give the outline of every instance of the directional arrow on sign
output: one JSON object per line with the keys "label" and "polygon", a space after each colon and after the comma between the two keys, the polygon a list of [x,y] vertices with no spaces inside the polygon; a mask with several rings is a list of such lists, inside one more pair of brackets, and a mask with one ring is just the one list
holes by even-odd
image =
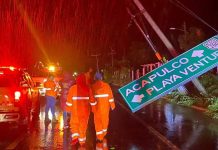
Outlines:
{"label": "directional arrow on sign", "polygon": [[144,96],[144,94],[140,94],[142,95],[134,95],[133,100],[132,98],[132,102],[137,103],[141,103],[142,99]]}
{"label": "directional arrow on sign", "polygon": [[199,58],[205,55],[203,55],[204,50],[195,50],[194,52],[193,50],[192,57],[199,57]]}

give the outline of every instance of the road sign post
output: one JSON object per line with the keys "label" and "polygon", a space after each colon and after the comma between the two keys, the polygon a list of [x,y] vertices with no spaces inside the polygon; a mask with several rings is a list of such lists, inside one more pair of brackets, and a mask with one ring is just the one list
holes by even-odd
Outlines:
{"label": "road sign post", "polygon": [[119,91],[132,111],[135,112],[143,107],[148,104],[154,101],[168,93],[173,90],[197,77],[218,65],[218,35],[217,35],[200,44],[186,52],[171,60],[160,67],[150,72],[144,76],[130,83],[119,89]]}

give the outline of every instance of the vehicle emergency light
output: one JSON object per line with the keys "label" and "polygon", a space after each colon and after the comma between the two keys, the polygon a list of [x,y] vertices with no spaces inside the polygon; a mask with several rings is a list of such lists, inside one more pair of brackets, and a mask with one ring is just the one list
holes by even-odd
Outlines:
{"label": "vehicle emergency light", "polygon": [[11,66],[8,68],[12,71],[16,70],[15,69],[15,67]]}
{"label": "vehicle emergency light", "polygon": [[15,101],[19,101],[21,96],[21,92],[19,91],[15,91],[14,95]]}
{"label": "vehicle emergency light", "polygon": [[48,69],[49,71],[50,72],[55,72],[55,66],[51,65],[51,67],[50,65]]}

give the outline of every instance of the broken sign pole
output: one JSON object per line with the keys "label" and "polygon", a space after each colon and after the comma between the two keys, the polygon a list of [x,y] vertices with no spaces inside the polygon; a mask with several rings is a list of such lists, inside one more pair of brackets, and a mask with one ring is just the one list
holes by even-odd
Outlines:
{"label": "broken sign pole", "polygon": [[[161,30],[149,14],[145,9],[142,4],[141,4],[139,0],[133,0],[133,1],[138,8],[141,12],[145,18],[148,22],[159,37],[167,48],[173,57],[177,57],[178,55],[178,54],[173,46],[167,38],[163,33]],[[198,91],[202,93],[206,93],[206,91],[205,91],[203,86],[202,85],[198,80],[199,79],[193,79],[193,81],[192,81],[195,86],[198,90]],[[178,89],[180,93],[188,94],[187,93],[187,91],[184,86],[180,86],[182,87],[178,87],[180,88]]]}

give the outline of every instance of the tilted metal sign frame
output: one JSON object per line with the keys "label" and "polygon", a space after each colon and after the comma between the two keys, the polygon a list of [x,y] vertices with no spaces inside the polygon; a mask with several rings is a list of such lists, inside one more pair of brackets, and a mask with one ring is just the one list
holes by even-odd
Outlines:
{"label": "tilted metal sign frame", "polygon": [[[165,64],[158,68],[150,72],[144,76],[130,83],[119,89],[119,91],[132,111],[133,112],[135,112],[143,107],[148,104],[154,101],[173,90],[184,84],[197,77],[218,65],[218,56],[214,59],[216,60],[206,64],[203,65],[207,65],[205,68],[203,67],[196,68],[198,69],[197,73],[193,72],[190,72],[191,76],[188,76],[188,74],[184,77],[179,82],[173,82],[172,87],[168,86],[163,88],[166,89],[161,92],[155,91],[153,92],[157,92],[155,96],[144,96],[146,93],[145,91],[152,87],[154,88],[156,84],[152,84],[153,82],[150,83],[141,88],[140,90],[132,92],[132,94],[130,91],[131,96],[126,96],[126,93],[125,95],[127,89],[131,89],[136,85],[141,84],[143,80],[149,81],[148,78],[149,77],[154,74],[158,73],[158,70],[165,71],[170,71],[166,69],[177,61],[181,60],[182,58],[187,59],[190,57],[190,62],[187,63],[187,66],[183,66],[184,70],[188,68],[190,66],[197,63],[198,61],[202,60],[201,56],[197,56],[196,55],[194,59],[192,55],[196,52],[202,52],[208,53],[203,57],[208,57],[208,54],[212,54],[216,53],[218,50],[218,35],[217,35],[205,41],[186,52],[171,60]],[[213,40],[217,40],[217,48],[212,50],[208,48],[204,45]],[[139,97],[142,99],[142,102],[135,102],[135,97],[133,96],[137,96],[136,99]],[[153,81],[158,83],[161,81],[163,84],[163,80],[166,80],[166,78],[159,78],[160,81]],[[170,73],[165,76],[171,77],[172,73],[171,75]],[[178,68],[177,72],[178,71],[177,73],[181,73],[181,72]],[[134,102],[130,101],[134,99]],[[143,97],[141,94],[144,94]],[[147,101],[146,97],[148,97]],[[186,79],[182,80],[184,78]],[[138,88],[139,89],[139,85]]]}

